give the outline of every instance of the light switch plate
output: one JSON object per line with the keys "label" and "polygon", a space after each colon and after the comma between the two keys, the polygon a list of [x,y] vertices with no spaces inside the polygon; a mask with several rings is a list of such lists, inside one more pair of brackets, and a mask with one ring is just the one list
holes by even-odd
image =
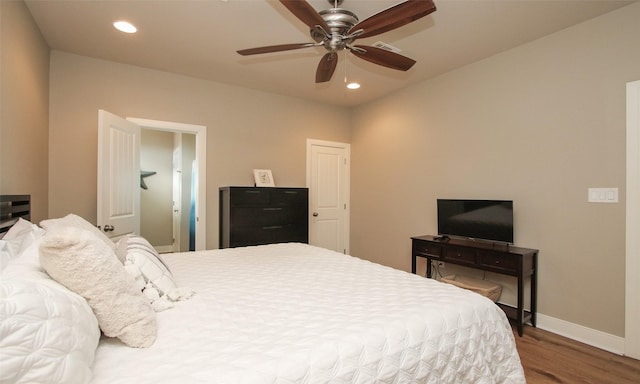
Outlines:
{"label": "light switch plate", "polygon": [[618,203],[618,188],[588,188],[588,202],[601,203]]}

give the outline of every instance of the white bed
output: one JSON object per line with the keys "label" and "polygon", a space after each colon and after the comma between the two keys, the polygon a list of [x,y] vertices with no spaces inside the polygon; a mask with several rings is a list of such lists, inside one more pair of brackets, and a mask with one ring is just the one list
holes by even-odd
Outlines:
{"label": "white bed", "polygon": [[[190,298],[172,303],[173,307],[156,313],[158,335],[151,346],[144,348],[129,347],[116,338],[101,336],[92,359],[89,377],[74,382],[97,384],[142,383],[219,383],[223,384],[298,383],[525,383],[511,328],[503,312],[490,300],[475,293],[419,276],[305,244],[289,243],[251,247],[162,255],[178,287],[196,292]],[[6,302],[17,296],[4,289],[2,310],[6,312]],[[0,336],[7,332],[6,319],[1,319]],[[24,382],[18,379],[12,380],[1,377],[3,383]],[[11,353],[2,340],[3,354]]]}

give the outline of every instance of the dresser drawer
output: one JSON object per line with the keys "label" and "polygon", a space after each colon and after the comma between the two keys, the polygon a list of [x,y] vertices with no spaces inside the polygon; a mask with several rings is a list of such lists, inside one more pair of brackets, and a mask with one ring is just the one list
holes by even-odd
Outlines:
{"label": "dresser drawer", "polygon": [[465,248],[450,247],[445,250],[445,261],[450,260],[461,263],[472,264],[476,264],[476,252],[477,251]]}
{"label": "dresser drawer", "polygon": [[514,273],[518,271],[519,263],[518,264],[519,259],[518,257],[514,257],[508,254],[492,252],[480,251],[479,257],[480,259],[479,263],[483,266],[490,267],[493,269],[499,269],[499,270],[512,272]]}
{"label": "dresser drawer", "polygon": [[246,189],[242,188],[234,189],[236,188],[230,190],[230,198],[231,206],[237,207],[238,206],[265,206],[269,204],[270,196],[269,190],[256,188],[248,188]]}
{"label": "dresser drawer", "polygon": [[307,189],[283,189],[281,190],[272,190],[270,198],[270,205],[275,206],[303,206],[307,205],[308,201],[307,195],[308,195]]}
{"label": "dresser drawer", "polygon": [[414,241],[414,250],[413,248],[414,253],[417,253],[430,256],[436,258],[440,258],[442,254],[442,247],[432,243],[421,241]]}
{"label": "dresser drawer", "polygon": [[273,225],[257,227],[247,227],[234,229],[230,237],[230,246],[234,247],[241,246],[247,246],[267,244],[287,242],[295,242],[308,243],[308,232],[306,227],[293,225]]}
{"label": "dresser drawer", "polygon": [[303,222],[307,219],[305,210],[299,209],[292,207],[282,206],[284,207],[236,207],[231,213],[231,222],[232,226],[237,227],[250,226],[254,227],[265,226],[282,225]]}

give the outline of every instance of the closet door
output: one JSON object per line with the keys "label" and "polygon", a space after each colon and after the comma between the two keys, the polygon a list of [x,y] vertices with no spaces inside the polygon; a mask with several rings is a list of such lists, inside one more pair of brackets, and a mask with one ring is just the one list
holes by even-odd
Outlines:
{"label": "closet door", "polygon": [[349,185],[350,181],[349,170],[350,146],[346,144],[312,140],[307,140],[307,185],[309,189],[310,210],[311,214],[309,226],[310,230],[309,238],[310,244],[343,253],[349,253]]}

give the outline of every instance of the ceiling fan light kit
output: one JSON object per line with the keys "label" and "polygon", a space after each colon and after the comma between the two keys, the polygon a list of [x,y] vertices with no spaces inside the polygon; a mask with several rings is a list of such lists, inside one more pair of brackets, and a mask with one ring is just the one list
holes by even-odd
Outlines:
{"label": "ceiling fan light kit", "polygon": [[417,62],[396,52],[400,50],[391,50],[374,46],[352,45],[356,39],[374,36],[398,28],[434,12],[436,8],[432,0],[407,0],[377,13],[361,22],[354,12],[338,7],[343,1],[329,1],[333,8],[317,12],[306,0],[279,0],[283,5],[295,16],[310,28],[310,36],[315,43],[284,44],[247,49],[236,51],[241,55],[251,55],[292,50],[310,47],[323,46],[328,52],[321,58],[316,71],[316,83],[328,82],[332,78],[338,59],[337,51],[348,50],[356,56],[372,63],[396,70],[407,71]]}

